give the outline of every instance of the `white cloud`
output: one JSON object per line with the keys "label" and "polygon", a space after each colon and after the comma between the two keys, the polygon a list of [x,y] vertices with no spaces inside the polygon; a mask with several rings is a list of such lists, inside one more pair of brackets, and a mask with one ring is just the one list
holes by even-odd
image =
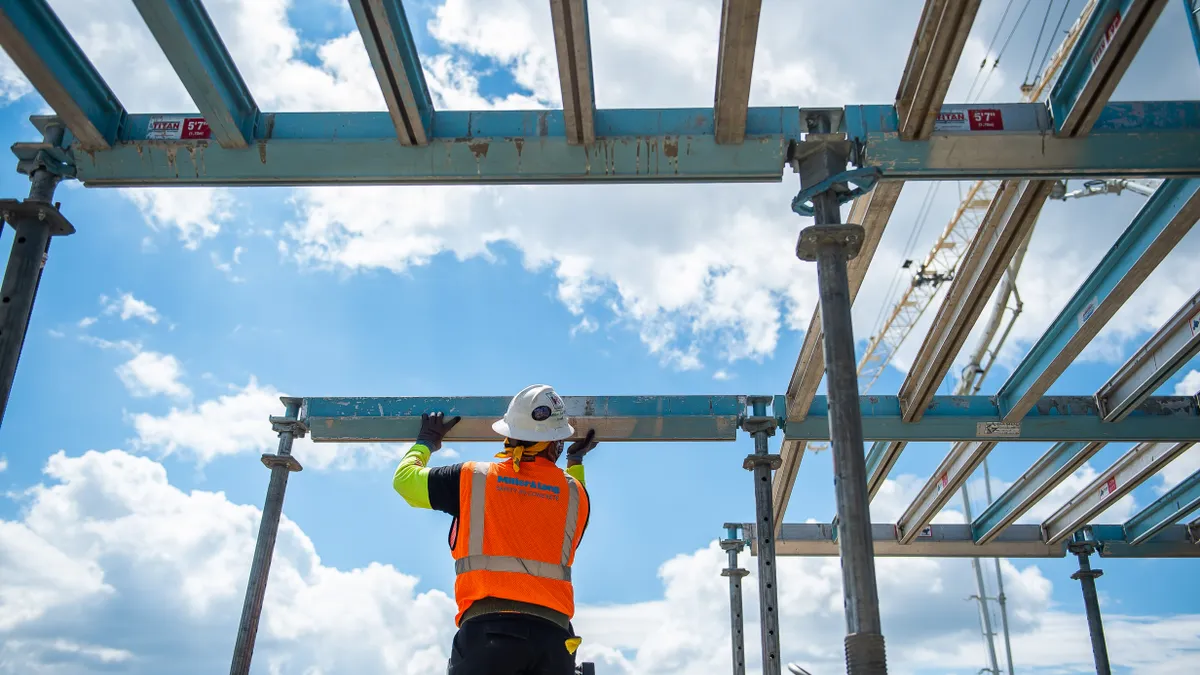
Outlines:
{"label": "white cloud", "polygon": [[186,249],[196,250],[203,240],[214,238],[220,231],[222,225],[233,220],[236,201],[232,191],[222,188],[192,187],[174,187],[170,188],[143,188],[122,190],[122,194],[133,201],[149,224],[156,229],[175,228]]}
{"label": "white cloud", "polygon": [[86,328],[96,323],[98,321],[97,317],[85,317],[82,319],[80,319],[77,325],[81,328]]}
{"label": "white cloud", "polygon": [[[121,294],[118,298],[112,299],[105,295],[100,295],[100,301],[104,308],[103,313],[107,315],[117,314],[123,322],[133,318],[138,318],[152,324],[157,324],[160,319],[157,309],[144,301],[134,297],[132,293],[125,292]],[[88,317],[80,321],[80,327],[85,327],[95,323],[96,319]]]}
{"label": "white cloud", "polygon": [[6,104],[17,100],[34,91],[32,87],[16,65],[9,57],[6,52],[0,51],[0,97]]}
{"label": "white cloud", "polygon": [[172,355],[148,351],[143,351],[134,356],[131,360],[117,367],[116,372],[131,394],[138,397],[145,397],[162,394],[178,398],[186,398],[191,396],[191,390],[180,381],[183,374],[182,367],[177,358]]}
{"label": "white cloud", "polygon": [[8,462],[5,456],[0,455],[0,472],[7,470],[8,466]]}
{"label": "white cloud", "polygon": [[1193,396],[1200,392],[1200,370],[1190,370],[1179,383],[1177,383],[1174,389],[1174,395],[1181,396]]}
{"label": "white cloud", "polygon": [[[270,385],[262,386],[252,376],[246,386],[232,389],[231,393],[182,408],[174,407],[166,414],[158,416],[147,413],[135,413],[131,419],[137,435],[135,447],[142,450],[156,450],[164,454],[185,453],[202,466],[222,457],[245,453],[275,452],[278,446],[278,435],[272,431],[269,417],[283,414],[282,393]],[[320,470],[329,469],[347,470],[361,467],[378,468],[398,461],[411,444],[365,443],[314,443],[307,437],[293,441],[293,454],[305,466]]]}
{"label": "white cloud", "polygon": [[730,373],[723,369],[719,369],[713,373],[713,379],[720,381],[726,381],[731,379],[732,377]]}
{"label": "white cloud", "polygon": [[[54,662],[81,660],[80,669],[97,669],[96,661],[121,664],[126,673],[208,672],[227,666],[228,644],[239,616],[260,513],[256,506],[231,503],[224,494],[171,487],[162,465],[116,450],[73,457],[56,452],[46,464],[47,484],[29,489],[20,520],[0,522],[0,603],[5,661],[24,665],[21,672],[36,672]],[[405,672],[416,675],[443,673],[453,629],[454,604],[448,593],[435,589],[417,593],[419,580],[390,565],[373,563],[345,570],[323,565],[313,542],[285,514],[280,526],[254,661],[268,672]],[[679,554],[661,565],[662,594],[637,603],[579,607],[574,624],[584,639],[579,655],[611,673],[679,675],[726,670],[729,658],[727,582],[719,573],[727,560],[713,541],[696,551]],[[973,606],[966,598],[974,584],[963,560],[891,559],[877,560],[881,615],[888,642],[890,672],[974,672],[982,662]],[[839,565],[837,558],[780,558],[779,601],[784,660],[799,662],[814,672],[841,672],[844,627]],[[1022,668],[1074,673],[1090,666],[1086,621],[1080,612],[1058,609],[1051,600],[1052,583],[1033,564],[1003,563],[1015,658]],[[1200,615],[1126,616],[1110,611],[1106,616],[1113,664],[1140,673],[1184,673],[1197,656]],[[743,553],[741,564],[752,571],[744,584],[748,673],[759,672],[756,560]]]}

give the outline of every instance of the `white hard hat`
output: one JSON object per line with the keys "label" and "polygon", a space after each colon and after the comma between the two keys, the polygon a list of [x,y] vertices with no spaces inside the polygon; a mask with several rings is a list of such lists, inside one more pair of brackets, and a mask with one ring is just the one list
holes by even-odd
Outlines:
{"label": "white hard hat", "polygon": [[572,436],[574,431],[566,416],[564,402],[550,385],[530,385],[513,397],[503,418],[493,423],[492,428],[498,433],[511,439],[537,442],[563,440]]}

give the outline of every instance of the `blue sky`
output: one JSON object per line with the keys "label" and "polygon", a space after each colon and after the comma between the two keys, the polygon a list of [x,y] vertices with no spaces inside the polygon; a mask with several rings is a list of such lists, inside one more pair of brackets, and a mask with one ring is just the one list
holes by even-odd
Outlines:
{"label": "blue sky", "polygon": [[[508,395],[533,382],[550,382],[563,394],[782,393],[815,301],[814,271],[791,254],[800,222],[786,208],[795,188],[789,173],[781,186],[104,191],[65,183],[55,195],[79,232],[53,244],[1,436],[0,527],[0,567],[20,582],[0,591],[0,606],[41,608],[25,618],[0,623],[0,672],[150,672],[187,652],[198,671],[224,667],[233,638],[256,524],[268,476],[257,455],[274,447],[266,417],[282,410],[275,396]],[[307,468],[290,481],[284,513],[296,528],[283,534],[255,671],[439,672],[451,632],[442,595],[452,588],[444,515],[409,509],[388,484],[402,446],[369,450],[303,445],[296,452]],[[751,480],[740,461],[753,446],[747,438],[733,444],[603,444],[586,461],[594,511],[575,573],[586,654],[613,672],[682,672],[728,667],[723,555],[711,548],[723,522],[753,519]],[[887,101],[893,93],[921,3],[908,1],[887,13],[766,3],[751,103],[837,104]],[[263,109],[383,109],[346,6],[332,0],[241,2],[206,3]],[[544,2],[452,0],[406,4],[437,102],[443,108],[558,106],[552,45]],[[650,11],[622,1],[591,8],[598,101],[604,106],[710,104],[718,2],[693,11],[674,1]],[[894,672],[974,672],[984,664],[967,561],[888,561],[879,567]],[[994,390],[1143,203],[1128,195],[1046,205],[1020,279],[1027,312],[985,390]],[[1168,672],[1134,646],[1147,635],[1160,636],[1166,657],[1200,650],[1192,561],[1103,561],[1100,587],[1110,619],[1110,652],[1127,672]],[[1072,560],[1018,561],[1006,569],[1018,669],[1074,673],[1091,659]],[[52,4],[131,111],[193,109],[131,9],[91,0],[53,0]],[[1199,247],[1190,235],[1050,393],[1090,394],[1195,289],[1188,258]],[[791,661],[840,664],[841,609],[836,560],[791,560],[780,566],[785,652]],[[1198,98],[1200,73],[1178,4],[1172,2],[1114,98]],[[907,186],[855,308],[857,336],[866,341],[900,260],[924,253],[958,199],[943,188],[912,252],[904,250],[926,187]],[[908,447],[875,505],[877,523],[894,519],[947,450],[933,444]],[[829,521],[834,511],[830,456],[806,456],[786,519]],[[0,129],[11,142],[31,136],[28,115],[43,111],[42,100],[0,65]],[[1025,19],[983,98],[1013,101],[1035,38],[1036,21]],[[961,100],[1005,3],[987,2],[949,97]],[[813,26],[851,14],[888,67],[866,52],[833,53],[840,41]],[[1045,449],[1008,443],[991,454],[997,494]],[[921,340],[917,331],[871,392],[894,393]],[[1107,446],[1057,496],[1059,505],[1129,447]],[[1165,479],[1155,478],[1100,520],[1116,523],[1160,494]],[[82,566],[71,578],[102,579],[113,591],[38,575],[64,557]],[[25,196],[26,177],[0,171],[3,194]],[[451,445],[460,458],[486,459],[494,448]],[[1178,481],[1198,465],[1194,453],[1164,473]],[[194,550],[173,541],[172,527],[201,538]],[[343,629],[362,643],[357,652],[332,644]],[[1170,394],[1199,366],[1193,362],[1162,389]],[[672,41],[647,39],[670,22]],[[312,627],[326,614],[345,624]],[[127,620],[135,633],[103,628]],[[756,625],[746,645],[757,660]],[[748,583],[747,615],[757,607]]]}

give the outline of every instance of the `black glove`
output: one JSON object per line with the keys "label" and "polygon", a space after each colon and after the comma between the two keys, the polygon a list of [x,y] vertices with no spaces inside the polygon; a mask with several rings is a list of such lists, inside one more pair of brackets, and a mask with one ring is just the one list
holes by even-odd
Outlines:
{"label": "black glove", "polygon": [[436,452],[441,448],[442,440],[446,433],[452,429],[462,418],[458,416],[444,422],[444,414],[440,412],[435,413],[423,413],[421,427],[416,439],[416,443],[424,445],[429,448],[431,452]]}
{"label": "black glove", "polygon": [[567,457],[568,463],[582,463],[583,457],[598,445],[598,442],[594,440],[595,433],[595,429],[590,429],[583,440],[576,441],[567,447]]}

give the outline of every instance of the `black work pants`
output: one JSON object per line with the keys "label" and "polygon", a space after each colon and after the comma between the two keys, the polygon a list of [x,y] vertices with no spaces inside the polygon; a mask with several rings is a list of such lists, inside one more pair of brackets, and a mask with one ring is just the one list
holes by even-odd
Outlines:
{"label": "black work pants", "polygon": [[525,614],[506,613],[481,615],[463,622],[453,640],[447,675],[575,675],[575,656],[567,650],[566,641],[573,633],[548,620]]}

